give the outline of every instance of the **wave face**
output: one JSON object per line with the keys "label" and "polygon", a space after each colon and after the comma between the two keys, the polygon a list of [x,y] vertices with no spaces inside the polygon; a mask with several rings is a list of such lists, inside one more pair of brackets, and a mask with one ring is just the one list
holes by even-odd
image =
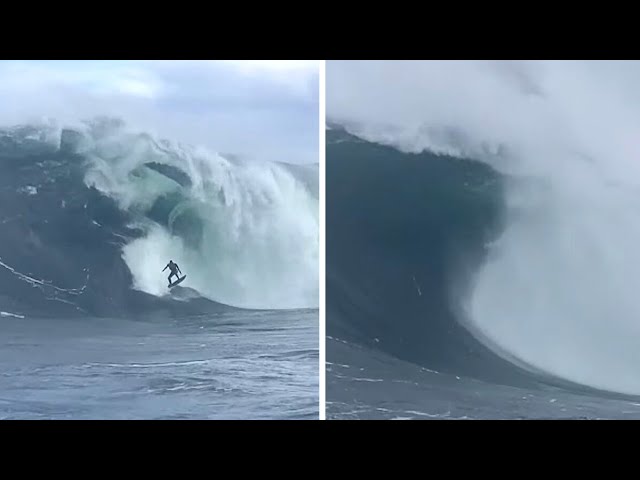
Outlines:
{"label": "wave face", "polygon": [[500,175],[484,164],[426,153],[409,156],[389,147],[367,142],[338,129],[327,132],[327,335],[356,340],[386,351],[400,358],[444,371],[481,375],[487,375],[488,370],[499,370],[503,366],[457,322],[455,287],[461,296],[466,287],[461,281],[478,268],[487,253],[486,244],[497,235],[501,217],[503,184]]}
{"label": "wave face", "polygon": [[[318,215],[317,166],[298,166],[230,160],[203,150],[159,140],[148,134],[130,131],[120,120],[99,119],[65,129],[53,123],[0,130],[0,279],[3,289],[0,300],[11,311],[78,312],[105,315],[144,310],[151,305],[183,309],[187,298],[190,305],[230,305],[246,308],[281,308],[318,307]],[[176,287],[169,296],[166,286],[168,272],[160,272],[170,258],[179,264],[188,279],[183,288]],[[180,307],[169,307],[179,301]]]}
{"label": "wave face", "polygon": [[[511,227],[515,213],[523,215],[522,204],[515,205],[509,201],[512,188],[536,191],[536,183],[508,177],[483,162],[431,153],[404,153],[392,147],[369,142],[335,127],[327,132],[327,335],[367,345],[436,371],[514,385],[532,387],[546,383],[586,391],[593,387],[614,391],[621,390],[578,380],[575,376],[558,374],[562,369],[546,369],[538,363],[509,349],[509,342],[498,342],[479,326],[474,315],[494,316],[501,309],[490,304],[506,305],[504,312],[519,298],[515,293],[520,278],[509,279],[505,272],[497,279],[495,259],[507,235],[514,235]],[[547,263],[541,261],[530,273],[535,277]],[[548,346],[542,341],[537,348],[544,353]],[[548,271],[548,281],[554,284],[553,271]],[[544,238],[537,235],[538,244],[544,247]],[[514,270],[515,275],[525,275],[524,270]],[[529,257],[524,256],[519,260],[526,265]],[[546,334],[555,335],[551,328]]]}

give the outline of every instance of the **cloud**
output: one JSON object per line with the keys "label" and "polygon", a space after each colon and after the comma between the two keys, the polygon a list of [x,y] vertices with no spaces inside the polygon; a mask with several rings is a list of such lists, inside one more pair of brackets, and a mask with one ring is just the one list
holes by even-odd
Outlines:
{"label": "cloud", "polygon": [[318,148],[319,64],[313,61],[5,61],[0,63],[0,123],[6,125],[24,122],[43,117],[55,118],[63,122],[71,122],[98,115],[107,115],[123,118],[130,126],[153,132],[170,139],[206,146],[211,149],[259,159],[288,161],[296,163],[317,162]]}

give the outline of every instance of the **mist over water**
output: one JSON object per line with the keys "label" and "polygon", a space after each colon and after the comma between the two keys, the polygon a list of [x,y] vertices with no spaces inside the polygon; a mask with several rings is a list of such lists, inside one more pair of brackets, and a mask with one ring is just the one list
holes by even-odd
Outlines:
{"label": "mist over water", "polygon": [[4,61],[0,63],[0,126],[35,123],[43,118],[53,118],[65,125],[102,115],[125,119],[129,125],[159,137],[192,145],[203,145],[212,150],[254,160],[294,163],[316,163],[318,158],[318,61],[152,61],[133,60],[111,61],[99,60],[94,61]]}
{"label": "mist over water", "polygon": [[318,198],[283,164],[231,161],[205,150],[156,141],[147,135],[129,133],[120,125],[107,133],[93,131],[83,147],[89,160],[85,182],[116,201],[122,209],[136,216],[146,235],[124,247],[123,256],[134,277],[134,287],[155,295],[166,294],[166,274],[159,273],[171,257],[189,277],[189,285],[211,299],[226,304],[251,308],[292,308],[317,306],[318,222]]}
{"label": "mist over water", "polygon": [[476,274],[463,308],[472,326],[493,346],[537,369],[593,387],[633,394],[640,394],[640,303],[638,297],[640,254],[640,97],[637,88],[640,72],[639,62],[395,62],[329,62],[327,68],[327,112],[330,120],[343,124],[360,137],[412,152],[425,150],[482,160],[506,175],[506,214],[503,231],[490,248],[489,257]]}

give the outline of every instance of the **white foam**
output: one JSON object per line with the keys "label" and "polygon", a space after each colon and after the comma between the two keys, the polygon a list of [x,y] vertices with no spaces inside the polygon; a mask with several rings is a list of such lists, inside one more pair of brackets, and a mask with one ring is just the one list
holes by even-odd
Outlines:
{"label": "white foam", "polygon": [[[122,254],[133,275],[135,288],[157,296],[167,294],[168,272],[161,272],[170,259],[177,263],[187,278],[183,286],[192,288],[214,301],[249,308],[285,308],[318,307],[319,209],[318,199],[305,184],[283,166],[264,162],[233,162],[206,150],[157,140],[150,136],[127,131],[120,123],[88,129],[92,139],[84,147],[86,156],[92,160],[84,181],[117,201],[120,207],[138,217],[140,226],[146,231],[145,236],[126,245]],[[177,195],[181,199],[168,215],[168,225],[160,225],[145,219],[145,214],[157,199],[166,195]],[[188,174],[192,186],[181,186],[172,179],[144,166],[149,161],[179,169]],[[180,221],[186,218],[198,222],[202,227],[200,244],[186,241]]]}
{"label": "white foam", "polygon": [[37,187],[29,185],[29,186],[22,187],[18,190],[22,193],[26,193],[27,195],[34,196],[38,194],[38,190]]}

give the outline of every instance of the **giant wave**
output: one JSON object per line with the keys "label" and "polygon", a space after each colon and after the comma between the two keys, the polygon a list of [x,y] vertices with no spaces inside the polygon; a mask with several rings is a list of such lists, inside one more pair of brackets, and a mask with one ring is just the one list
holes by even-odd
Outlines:
{"label": "giant wave", "polygon": [[[505,329],[523,328],[518,337],[530,332],[531,349],[543,358],[558,341],[555,336],[572,334],[580,340],[597,326],[586,322],[581,330],[564,332],[573,322],[560,322],[552,329],[542,322],[521,326],[524,319],[495,314],[513,309],[513,303],[521,300],[515,291],[522,276],[538,277],[547,263],[532,264],[524,251],[519,263],[522,269],[500,270],[496,263],[504,242],[515,241],[513,225],[525,220],[530,227],[536,212],[526,201],[514,201],[513,191],[521,192],[517,198],[526,199],[550,187],[540,180],[507,176],[482,161],[426,151],[407,153],[393,147],[365,140],[334,124],[327,132],[327,333],[332,338],[355,342],[442,373],[479,379],[486,382],[534,388],[552,385],[576,391],[613,395],[631,393],[629,378],[619,371],[598,382],[573,374],[570,368],[581,356],[573,358],[570,344],[560,359],[551,357],[556,367],[510,349],[509,341],[498,341],[484,327],[482,321],[501,321]],[[545,238],[535,237],[541,249],[534,258],[544,255]],[[339,343],[330,342],[327,348],[342,349]],[[527,238],[519,240],[524,249],[530,247]],[[548,272],[550,286],[554,285],[553,272]],[[620,338],[620,346],[633,340]],[[602,323],[608,316],[601,312]],[[517,266],[517,258],[509,258]],[[589,369],[585,363],[579,370]]]}
{"label": "giant wave", "polygon": [[[471,274],[452,274],[467,285],[448,287],[454,296],[468,288],[454,304],[459,312],[454,316],[477,338],[511,363],[519,363],[531,370],[603,390],[640,395],[640,322],[640,304],[637,299],[640,231],[640,208],[638,159],[640,104],[636,86],[640,75],[640,63],[628,61],[347,61],[327,65],[327,111],[330,118],[345,125],[363,141],[392,146],[406,155],[392,155],[400,172],[389,174],[400,186],[385,185],[375,195],[387,195],[409,185],[415,189],[414,204],[420,204],[420,198],[451,214],[446,222],[461,226],[469,220],[465,211],[487,202],[482,194],[464,208],[456,202],[457,193],[467,189],[463,165],[482,164],[499,179],[503,190],[499,226],[492,231],[478,266],[469,261]],[[440,178],[435,175],[423,179],[421,193],[411,177],[418,157],[429,163],[436,153],[459,167]],[[450,224],[435,225],[430,236],[448,243],[472,239],[473,231],[452,239]],[[364,181],[381,168],[379,154],[377,161],[362,163]],[[406,207],[387,197],[404,219]],[[437,194],[446,183],[449,193],[443,196]],[[415,234],[416,227],[408,224],[406,232]],[[355,175],[351,183],[362,181]]]}
{"label": "giant wave", "polygon": [[[68,127],[51,122],[0,129],[0,307],[17,315],[123,315],[159,311],[187,313],[225,309],[232,307],[267,309],[318,307],[318,214],[317,165],[293,165],[226,158],[202,148],[181,145],[130,129],[120,119],[101,118]],[[170,292],[166,288],[166,273],[160,272],[170,258],[177,262],[188,276],[188,282]]]}

